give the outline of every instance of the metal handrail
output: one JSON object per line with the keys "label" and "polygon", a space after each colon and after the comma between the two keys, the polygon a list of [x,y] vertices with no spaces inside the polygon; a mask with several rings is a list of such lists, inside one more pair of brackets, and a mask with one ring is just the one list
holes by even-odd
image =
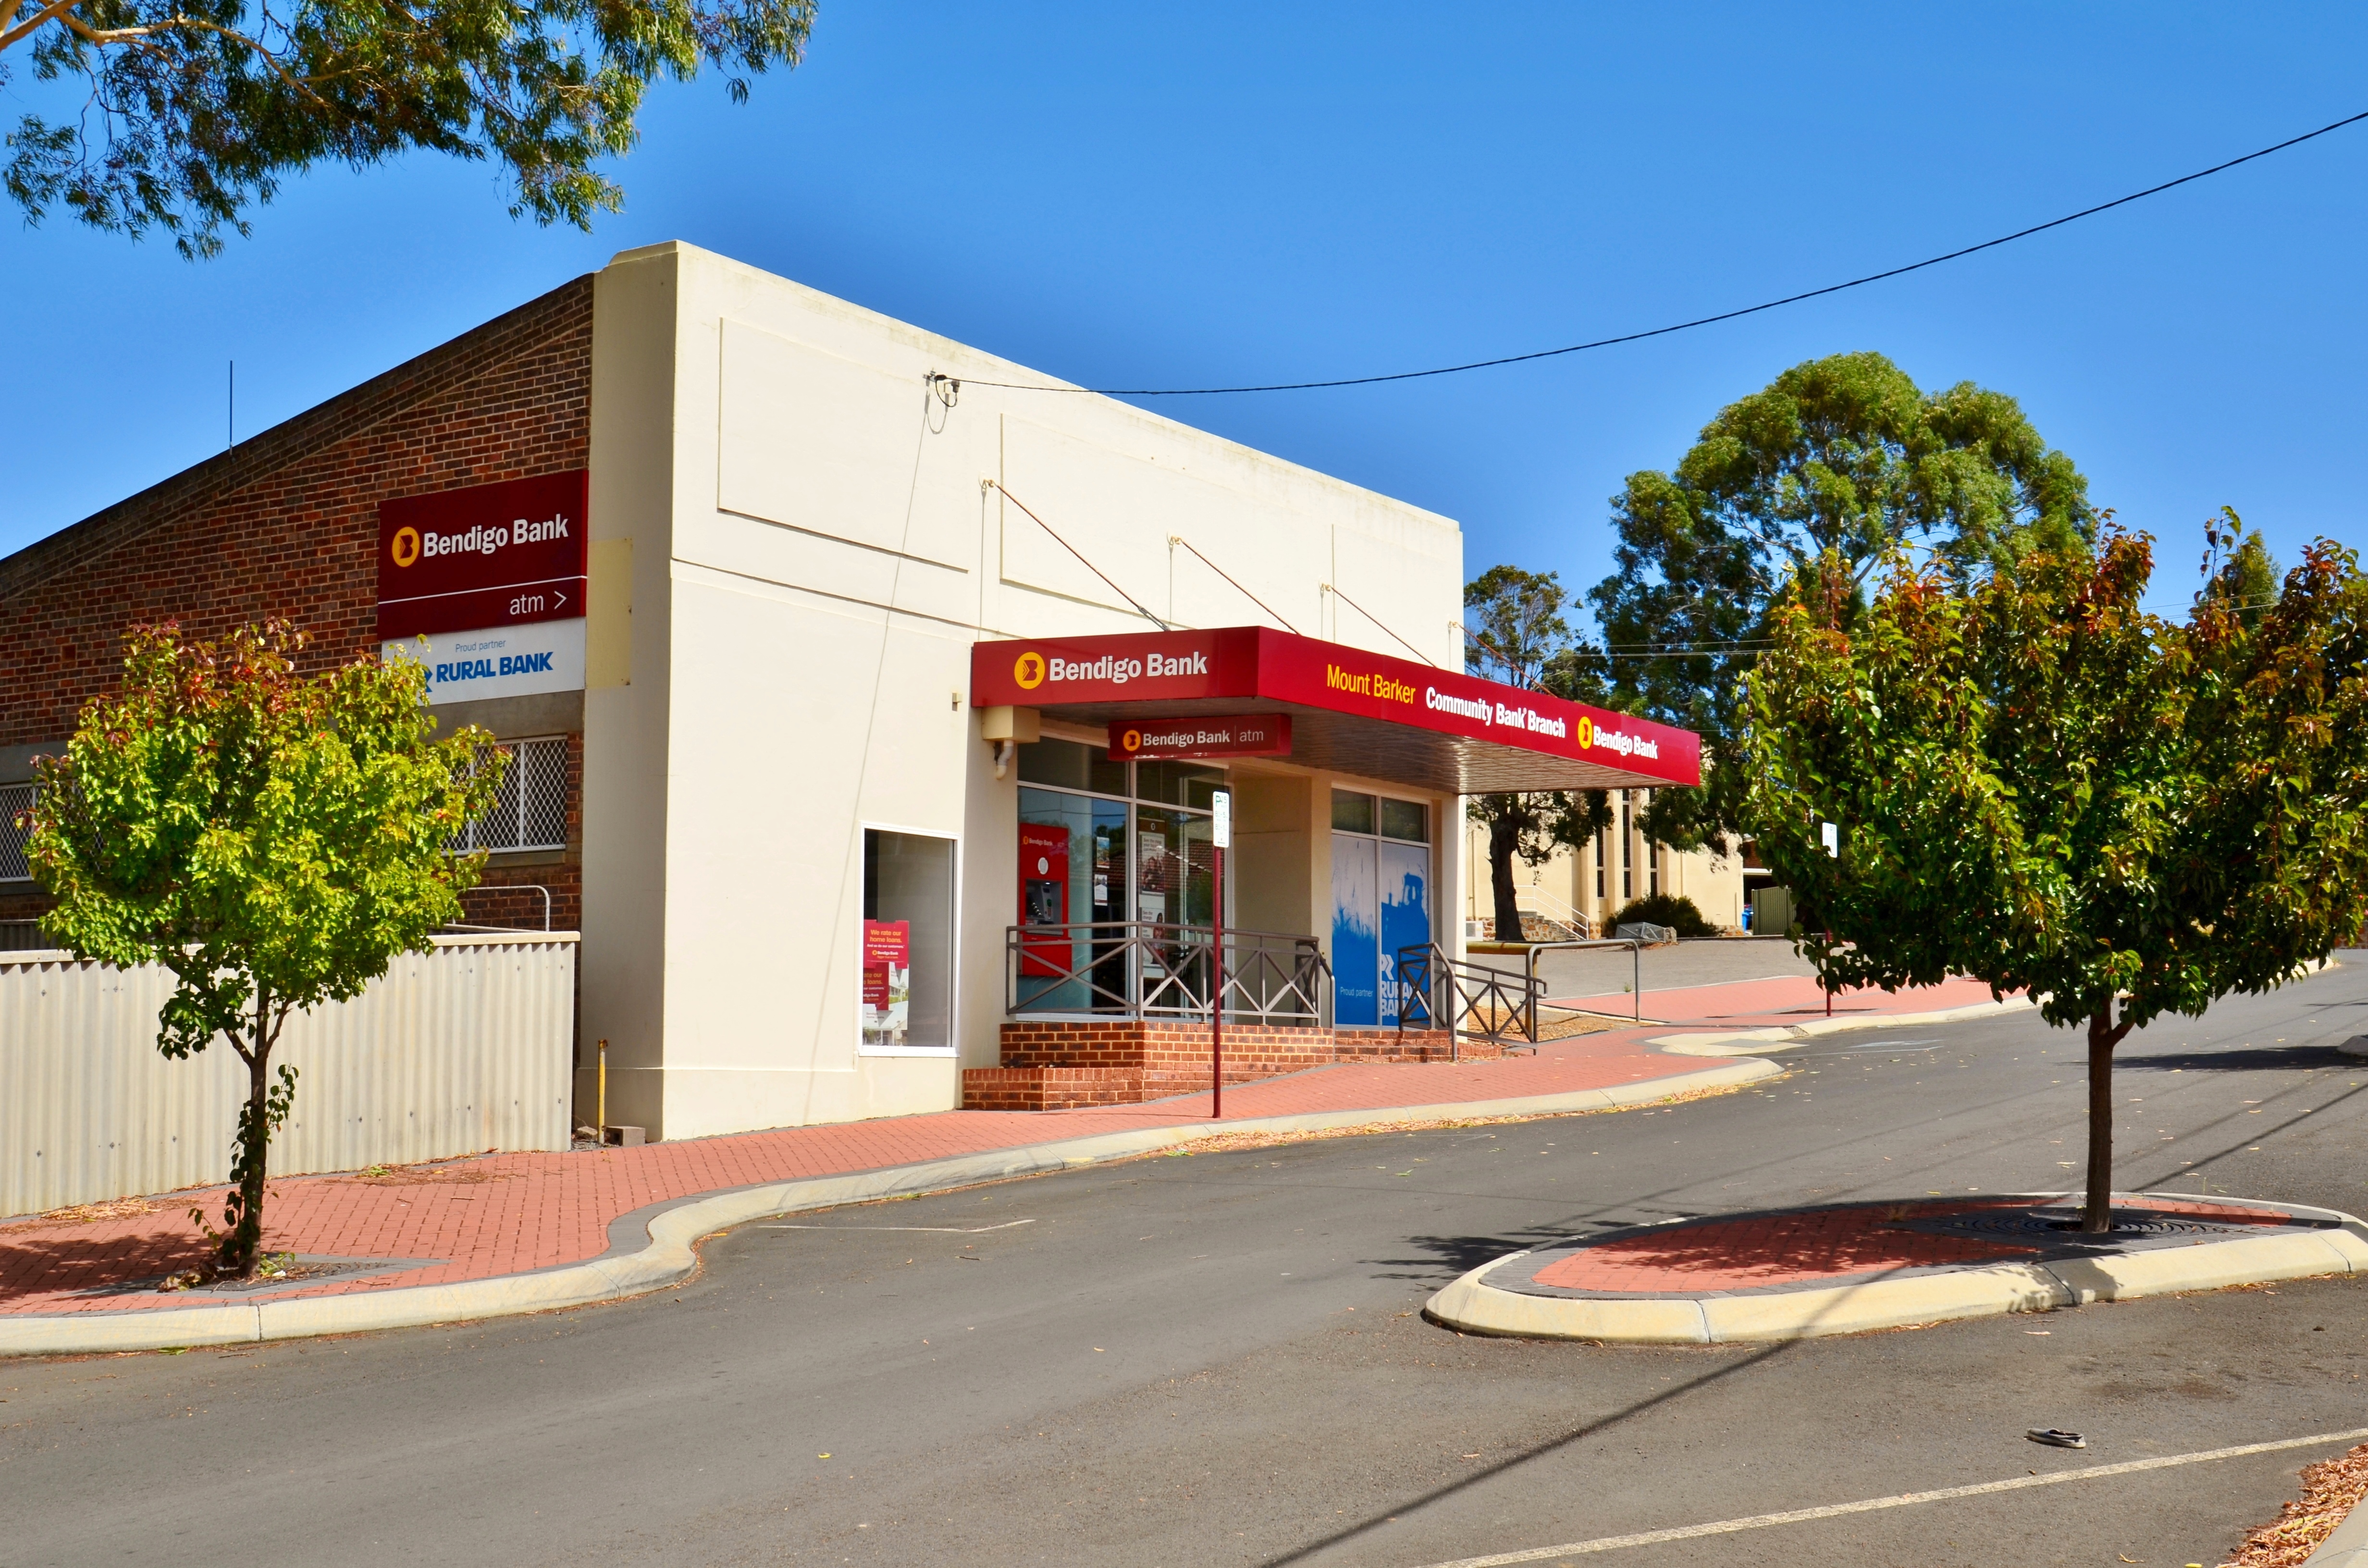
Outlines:
{"label": "metal handrail", "polygon": [[[1006,1011],[1010,1017],[1076,1016],[1207,1019],[1212,1013],[1212,927],[1148,921],[1112,921],[1012,926],[1006,928]],[[1316,937],[1226,927],[1224,933],[1223,1010],[1227,1021],[1318,1026],[1328,1021],[1331,971]]]}
{"label": "metal handrail", "polygon": [[1516,886],[1516,907],[1520,907],[1521,894],[1528,893],[1543,907],[1537,912],[1540,920],[1567,927],[1579,934],[1578,939],[1586,939],[1594,924],[1591,918],[1540,884],[1533,881],[1526,886]]}
{"label": "metal handrail", "polygon": [[[1451,1060],[1460,1060],[1460,1040],[1469,1035],[1502,1046],[1516,1039],[1533,1050],[1539,1041],[1537,1012],[1545,986],[1535,975],[1497,969],[1452,958],[1436,942],[1407,945],[1397,949],[1395,972],[1399,994],[1396,1015],[1401,1034],[1411,1025],[1437,1028],[1443,1016],[1450,1037]],[[1506,1026],[1518,1019],[1518,1032]],[[1486,1027],[1470,1028],[1476,1019]],[[1434,990],[1443,994],[1435,1001]]]}
{"label": "metal handrail", "polygon": [[1535,982],[1537,955],[1540,951],[1624,947],[1630,949],[1634,957],[1632,992],[1634,1004],[1634,1017],[1641,1023],[1641,943],[1632,938],[1600,938],[1596,939],[1531,945],[1527,957],[1527,973]]}

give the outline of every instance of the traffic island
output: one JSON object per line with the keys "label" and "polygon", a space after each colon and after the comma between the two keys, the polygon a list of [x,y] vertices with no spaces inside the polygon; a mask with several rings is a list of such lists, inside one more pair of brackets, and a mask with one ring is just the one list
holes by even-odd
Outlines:
{"label": "traffic island", "polygon": [[2077,1195],[2040,1194],[1858,1204],[1668,1222],[1513,1254],[1468,1272],[1430,1300],[1425,1315],[1458,1331],[1496,1335],[1637,1343],[1763,1342],[1850,1333],[2316,1276],[2368,1273],[2368,1225],[2346,1213],[2288,1204],[2157,1194],[2116,1195],[2110,1234],[2081,1233]]}

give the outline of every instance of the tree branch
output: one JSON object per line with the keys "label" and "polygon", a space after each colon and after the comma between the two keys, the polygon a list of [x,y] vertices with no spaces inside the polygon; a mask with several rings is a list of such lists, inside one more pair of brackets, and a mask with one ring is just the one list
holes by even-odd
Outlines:
{"label": "tree branch", "polygon": [[0,31],[0,51],[4,51],[51,21],[65,16],[81,0],[53,0],[51,4],[27,20],[5,31]]}

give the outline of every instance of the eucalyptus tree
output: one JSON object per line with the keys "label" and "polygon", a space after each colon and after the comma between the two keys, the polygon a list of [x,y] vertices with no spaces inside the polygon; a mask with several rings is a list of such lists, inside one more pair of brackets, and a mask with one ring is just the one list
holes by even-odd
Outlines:
{"label": "eucalyptus tree", "polygon": [[1703,735],[1703,787],[1656,791],[1646,826],[1656,839],[1687,847],[1706,844],[1724,851],[1737,831],[1746,782],[1738,766],[1744,708],[1742,678],[1770,635],[1769,616],[1797,573],[1831,556],[1855,596],[1881,560],[1902,551],[1956,582],[1967,582],[2032,547],[2065,549],[2092,539],[2098,520],[2072,460],[2046,444],[2012,397],[1965,382],[1929,394],[1880,353],[1848,353],[1804,362],[1716,415],[1673,471],[1635,472],[1612,502],[1616,571],[1589,592],[1624,706]]}

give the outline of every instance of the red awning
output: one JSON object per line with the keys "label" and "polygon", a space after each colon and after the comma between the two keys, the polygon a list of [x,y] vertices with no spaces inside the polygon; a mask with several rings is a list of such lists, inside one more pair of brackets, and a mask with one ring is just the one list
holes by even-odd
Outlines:
{"label": "red awning", "polygon": [[1688,732],[1406,660],[1258,627],[980,642],[973,647],[973,706],[1026,706],[1059,720],[1086,724],[1281,711],[1292,716],[1292,762],[1451,794],[1699,784],[1700,737]]}

